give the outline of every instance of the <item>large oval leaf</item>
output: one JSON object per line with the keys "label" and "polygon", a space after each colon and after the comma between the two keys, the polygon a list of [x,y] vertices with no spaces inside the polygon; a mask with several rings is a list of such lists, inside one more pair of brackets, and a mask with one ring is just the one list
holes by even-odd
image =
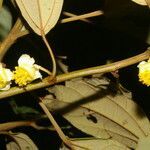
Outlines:
{"label": "large oval leaf", "polygon": [[58,20],[62,9],[63,1],[63,0],[29,0],[16,0],[16,2],[18,5],[18,6],[20,9],[23,16],[33,30],[33,31],[39,35],[41,35],[41,32],[44,32],[46,34],[54,27]]}
{"label": "large oval leaf", "polygon": [[14,141],[10,142],[6,145],[7,149],[8,150],[16,149],[17,150],[19,149],[24,150],[38,150],[38,148],[30,138],[30,136],[29,138],[26,134],[22,133],[14,133],[16,134],[11,134],[11,135],[14,139]]}
{"label": "large oval leaf", "polygon": [[[138,105],[125,95],[115,94],[104,88],[102,88],[104,84],[99,84],[92,85],[92,82],[88,83],[82,80],[74,80],[66,82],[66,86],[60,85],[53,87],[50,91],[54,93],[58,101],[52,101],[53,105],[50,104],[50,98],[47,106],[51,110],[56,108],[63,111],[62,115],[76,127],[82,131],[99,138],[103,138],[106,139],[111,137],[116,140],[130,147],[135,148],[139,138],[146,137],[150,132],[150,127],[149,120],[138,106]],[[139,113],[136,112],[140,112],[140,116]],[[62,106],[63,103],[63,108]]]}

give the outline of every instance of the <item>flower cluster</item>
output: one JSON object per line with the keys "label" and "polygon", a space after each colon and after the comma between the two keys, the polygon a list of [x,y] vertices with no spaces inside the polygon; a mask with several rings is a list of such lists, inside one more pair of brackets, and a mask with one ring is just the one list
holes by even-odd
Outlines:
{"label": "flower cluster", "polygon": [[35,60],[28,55],[27,54],[23,54],[19,59],[18,62],[18,66],[16,66],[14,71],[10,71],[10,69],[4,68],[2,64],[0,64],[0,90],[8,90],[10,87],[11,81],[14,80],[16,84],[18,84],[20,86],[25,86],[29,83],[36,79],[41,78],[42,78],[42,76],[40,72],[39,73],[39,68],[36,66],[39,66],[35,64]]}
{"label": "flower cluster", "polygon": [[139,63],[138,68],[139,68],[139,72],[138,77],[139,75],[139,81],[148,86],[150,86],[150,58],[147,62],[145,61],[141,61],[143,62]]}

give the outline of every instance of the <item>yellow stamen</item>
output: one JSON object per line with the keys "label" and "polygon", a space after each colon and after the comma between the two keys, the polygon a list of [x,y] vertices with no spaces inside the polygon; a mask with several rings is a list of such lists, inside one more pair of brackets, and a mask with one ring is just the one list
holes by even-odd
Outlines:
{"label": "yellow stamen", "polygon": [[31,82],[32,80],[33,82],[33,77],[28,73],[30,72],[26,72],[28,71],[21,67],[15,67],[15,72],[14,70],[13,74],[14,72],[13,79],[16,81],[14,82],[20,86],[24,86]]}
{"label": "yellow stamen", "polygon": [[139,81],[148,86],[150,86],[150,70],[146,70],[142,72],[139,72]]}

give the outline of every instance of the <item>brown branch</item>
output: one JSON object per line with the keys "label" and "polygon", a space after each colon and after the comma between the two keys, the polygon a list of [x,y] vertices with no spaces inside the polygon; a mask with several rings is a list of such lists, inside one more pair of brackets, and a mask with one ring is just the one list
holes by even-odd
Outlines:
{"label": "brown branch", "polygon": [[[30,126],[38,130],[43,130],[48,129],[46,130],[56,131],[55,128],[51,127],[45,127],[37,125],[36,122],[38,120],[30,120],[32,121],[28,120],[30,121],[14,121],[5,123],[1,123],[0,126],[0,132],[5,131],[6,131],[19,127],[26,126]],[[68,129],[64,127],[63,127],[61,128]]]}
{"label": "brown branch", "polygon": [[[69,17],[73,17],[78,16],[69,12],[63,11],[63,13],[64,15]],[[91,21],[87,19],[83,18],[79,20],[89,23],[91,23]],[[63,21],[62,19],[61,22]]]}
{"label": "brown branch", "polygon": [[[65,23],[73,21],[82,20],[82,21],[86,18],[88,18],[102,15],[103,13],[103,12],[99,10],[97,11],[96,11],[89,13],[81,15],[79,15],[75,16],[74,14],[69,14],[73,16],[73,17],[68,18],[64,19],[61,20],[61,23]],[[65,14],[66,14],[66,13],[65,12]],[[86,21],[87,23],[87,20]],[[88,20],[88,22],[89,22],[89,21]]]}
{"label": "brown branch", "polygon": [[[0,60],[1,62],[3,58],[8,49],[12,46],[10,45],[13,45],[17,39],[26,35],[30,33],[29,32],[28,30],[21,31],[21,30],[23,26],[22,22],[21,22],[20,18],[18,18],[14,26],[11,30],[10,32],[4,41],[0,43]],[[63,13],[67,16],[71,16],[70,18],[66,18],[61,20],[61,23],[65,23],[73,21],[80,20],[87,22],[89,22],[89,23],[91,22],[84,18],[86,18],[98,16],[104,13],[101,12],[103,11],[95,11],[93,12],[77,16],[71,13],[65,12]]]}
{"label": "brown branch", "polygon": [[24,31],[20,31],[20,32],[16,34],[16,39],[17,39],[24,36],[29,34],[30,33],[26,28]]}
{"label": "brown branch", "polygon": [[11,30],[10,32],[3,42],[1,42],[0,47],[0,60],[1,62],[4,56],[7,51],[16,40],[17,39],[16,34],[18,34],[19,31],[20,33],[20,31],[23,26],[23,25],[20,19],[18,18],[14,26]]}
{"label": "brown branch", "polygon": [[26,90],[23,89],[25,88],[13,87],[10,90],[1,92],[0,95],[0,99],[1,99],[15,95],[23,93],[27,91],[30,91],[42,88],[47,87],[56,83],[63,82],[67,80],[69,80],[78,77],[82,77],[99,73],[106,73],[114,71],[134,64],[142,61],[149,58],[150,56],[150,50],[148,50],[143,53],[130,58],[126,59],[120,61],[105,65],[94,67],[89,68],[76,71],[71,72],[64,74],[63,74],[56,76],[56,81],[54,82],[49,82],[46,80],[45,79],[41,82],[33,84],[29,84],[26,88]]}
{"label": "brown branch", "polygon": [[42,101],[42,98],[40,102],[39,103],[39,104],[49,119],[57,132],[59,136],[66,145],[73,150],[75,148],[72,147],[72,143],[71,142],[65,135],[55,120],[45,105]]}
{"label": "brown branch", "polygon": [[17,127],[26,126],[33,126],[31,125],[35,122],[33,121],[16,121],[12,122],[2,123],[0,125],[0,131],[5,131],[13,129]]}

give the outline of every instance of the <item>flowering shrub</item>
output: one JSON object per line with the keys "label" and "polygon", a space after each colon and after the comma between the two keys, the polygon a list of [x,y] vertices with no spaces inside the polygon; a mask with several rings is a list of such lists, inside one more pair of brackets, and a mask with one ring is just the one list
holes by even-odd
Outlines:
{"label": "flowering shrub", "polygon": [[[38,66],[35,62],[34,58],[32,58],[28,55],[27,54],[23,54],[18,60],[18,66],[16,66],[14,71],[12,72],[11,73],[10,69],[4,68],[2,64],[0,62],[0,90],[7,90],[10,88],[11,80],[14,80],[16,84],[17,84],[20,86],[26,86],[26,85],[34,80],[39,78],[42,79],[42,76],[40,72],[39,73],[40,66]],[[139,79],[139,81],[148,86],[150,86],[150,59],[146,62],[147,61],[143,61],[138,65],[139,71],[139,75],[138,73]]]}

